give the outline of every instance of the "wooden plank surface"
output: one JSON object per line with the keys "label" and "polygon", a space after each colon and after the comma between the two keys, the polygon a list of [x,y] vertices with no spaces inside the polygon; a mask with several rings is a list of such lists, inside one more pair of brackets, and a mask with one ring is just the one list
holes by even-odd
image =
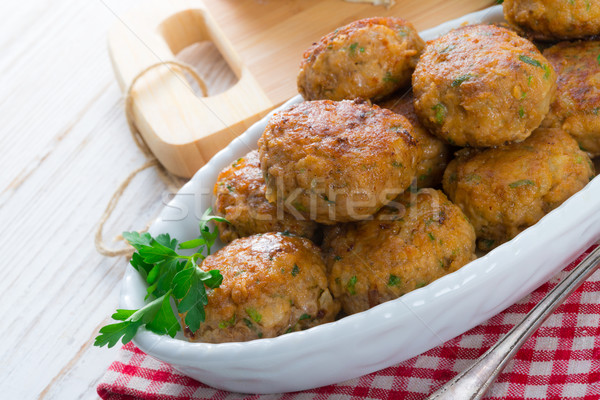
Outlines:
{"label": "wooden plank surface", "polygon": [[[123,258],[108,259],[96,253],[93,244],[94,229],[110,197],[124,176],[144,162],[127,129],[120,91],[113,76],[106,48],[106,33],[111,23],[128,9],[141,2],[133,0],[52,0],[0,1],[0,148],[3,152],[0,162],[0,248],[4,257],[0,287],[0,360],[0,397],[10,399],[29,399],[41,397],[51,399],[97,398],[95,388],[107,367],[116,357],[116,351],[91,347],[92,339],[117,306],[120,281],[127,261]],[[142,229],[170,197],[154,171],[144,171],[132,184],[105,230],[105,238],[112,239],[122,230]],[[482,1],[396,0],[406,16],[422,29],[490,3]],[[277,46],[287,46],[295,38],[276,38],[261,34],[262,28],[248,15],[242,24],[223,27],[229,35],[244,38],[246,31],[255,31],[259,37],[255,45],[264,47],[265,53],[248,63],[269,63],[270,72],[282,68],[293,76],[292,65],[277,60]],[[293,15],[309,6],[318,7],[319,1],[209,0],[217,21],[238,10],[237,1],[273,8],[271,32],[284,32],[286,27],[276,25],[280,14]],[[220,80],[232,79],[226,72],[209,70]],[[280,98],[289,97],[283,89],[273,88]],[[266,74],[259,78],[268,84],[270,77]],[[310,41],[322,34],[323,30],[312,34]],[[374,14],[386,9],[373,7]]]}

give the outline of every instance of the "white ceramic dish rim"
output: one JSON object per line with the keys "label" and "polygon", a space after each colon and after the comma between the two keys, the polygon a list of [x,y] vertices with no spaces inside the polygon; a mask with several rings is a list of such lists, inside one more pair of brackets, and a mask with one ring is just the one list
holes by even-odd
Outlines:
{"label": "white ceramic dish rim", "polygon": [[[396,300],[382,304],[367,311],[301,332],[243,343],[208,344],[187,342],[180,336],[174,339],[156,335],[142,328],[133,341],[142,351],[170,364],[185,374],[215,387],[238,392],[267,393],[301,390],[339,382],[381,369],[417,355],[448,340],[488,319],[524,296],[546,281],[597,239],[600,230],[600,181],[597,177],[584,189],[516,238],[459,270]],[[161,213],[149,230],[153,234],[167,232],[183,240],[197,236],[197,219],[212,202],[212,188],[219,170],[257,146],[256,142],[266,123],[268,115],[221,151],[186,184]],[[466,22],[473,23],[503,21],[501,6],[495,6],[440,25],[421,34],[429,40]],[[133,268],[128,265],[123,283],[120,302],[121,308],[139,308],[143,303],[146,285]],[[298,96],[286,103],[283,107],[303,100]]]}

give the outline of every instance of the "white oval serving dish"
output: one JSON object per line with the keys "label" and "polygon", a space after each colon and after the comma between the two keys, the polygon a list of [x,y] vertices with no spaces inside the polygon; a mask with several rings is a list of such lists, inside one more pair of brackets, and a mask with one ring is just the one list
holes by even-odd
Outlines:
{"label": "white oval serving dish", "polygon": [[[180,335],[174,339],[141,329],[133,341],[144,352],[171,365],[182,373],[216,388],[245,393],[273,393],[303,390],[343,381],[387,367],[422,353],[474,327],[517,301],[545,282],[596,240],[600,234],[600,179],[596,178],[582,190],[519,236],[459,270],[398,299],[328,324],[274,338],[241,343],[209,344],[188,342]],[[198,236],[198,219],[212,203],[212,190],[219,171],[257,146],[257,142],[266,124],[267,116],[221,151],[187,183],[165,208],[149,231],[154,235],[166,232],[179,239],[185,240]],[[430,40],[464,23],[482,23],[503,21],[501,5],[490,8],[441,25],[421,33],[425,40]],[[120,302],[121,308],[134,309],[142,306],[147,285],[129,265],[123,283]],[[302,101],[299,95],[281,107]]]}

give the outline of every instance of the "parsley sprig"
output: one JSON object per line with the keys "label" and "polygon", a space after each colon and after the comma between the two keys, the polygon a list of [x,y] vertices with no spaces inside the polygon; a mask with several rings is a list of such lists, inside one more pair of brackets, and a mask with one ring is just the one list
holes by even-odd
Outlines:
{"label": "parsley sprig", "polygon": [[[136,250],[131,259],[131,264],[148,284],[145,300],[154,299],[138,310],[117,309],[112,318],[120,322],[104,326],[100,329],[99,334],[95,339],[94,345],[101,347],[105,345],[112,347],[120,341],[124,344],[132,340],[139,328],[143,326],[156,334],[174,337],[181,327],[171,305],[172,299],[178,312],[185,315],[184,322],[194,333],[205,319],[205,307],[208,303],[206,288],[218,288],[224,279],[218,270],[203,271],[197,266],[209,255],[218,235],[218,228],[210,229],[209,221],[229,222],[223,218],[212,215],[210,207],[203,215],[199,224],[200,235],[194,239],[180,243],[168,234],[163,234],[153,237],[148,233],[124,232],[123,236]],[[194,250],[193,254],[188,256],[177,252],[177,250]]]}

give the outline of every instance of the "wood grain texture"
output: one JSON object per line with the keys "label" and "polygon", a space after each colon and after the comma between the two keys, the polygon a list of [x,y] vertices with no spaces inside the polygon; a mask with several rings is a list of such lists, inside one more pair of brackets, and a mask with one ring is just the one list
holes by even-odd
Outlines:
{"label": "wood grain texture", "polygon": [[[0,1],[0,148],[4,150],[0,162],[0,248],[4,257],[0,287],[0,360],[0,397],[11,399],[60,399],[97,398],[95,386],[118,351],[92,348],[91,341],[117,305],[120,283],[126,263],[124,258],[108,259],[96,254],[93,245],[94,229],[110,197],[124,176],[144,162],[127,129],[120,90],[114,78],[106,48],[107,29],[115,19],[141,2],[133,0],[53,0]],[[318,25],[325,23],[326,17],[315,19],[315,25],[304,27],[306,37],[299,39],[290,36],[281,20],[320,5],[318,0],[283,1],[220,0],[208,2],[218,23],[241,10],[237,3],[270,8],[269,20],[262,26],[255,21],[253,15],[238,15],[239,24],[222,26],[231,41],[235,36],[246,46],[257,45],[266,52],[254,57],[240,49],[240,56],[247,65],[266,64],[263,73],[252,71],[259,83],[272,86],[274,99],[285,99],[294,85],[297,62],[283,62],[276,54],[291,44],[304,47],[330,29]],[[111,239],[123,230],[142,229],[170,197],[153,170],[144,172],[134,180],[106,228],[104,237]],[[490,1],[418,1],[408,0],[396,3],[404,10],[402,14],[421,29],[487,5]],[[216,92],[230,85],[233,78],[220,68],[208,70],[225,83],[208,87]],[[268,75],[281,70],[293,81],[284,88],[275,87]],[[366,7],[375,14],[386,10],[380,7],[353,5],[357,10]],[[351,20],[355,14],[351,11],[343,17]]]}

